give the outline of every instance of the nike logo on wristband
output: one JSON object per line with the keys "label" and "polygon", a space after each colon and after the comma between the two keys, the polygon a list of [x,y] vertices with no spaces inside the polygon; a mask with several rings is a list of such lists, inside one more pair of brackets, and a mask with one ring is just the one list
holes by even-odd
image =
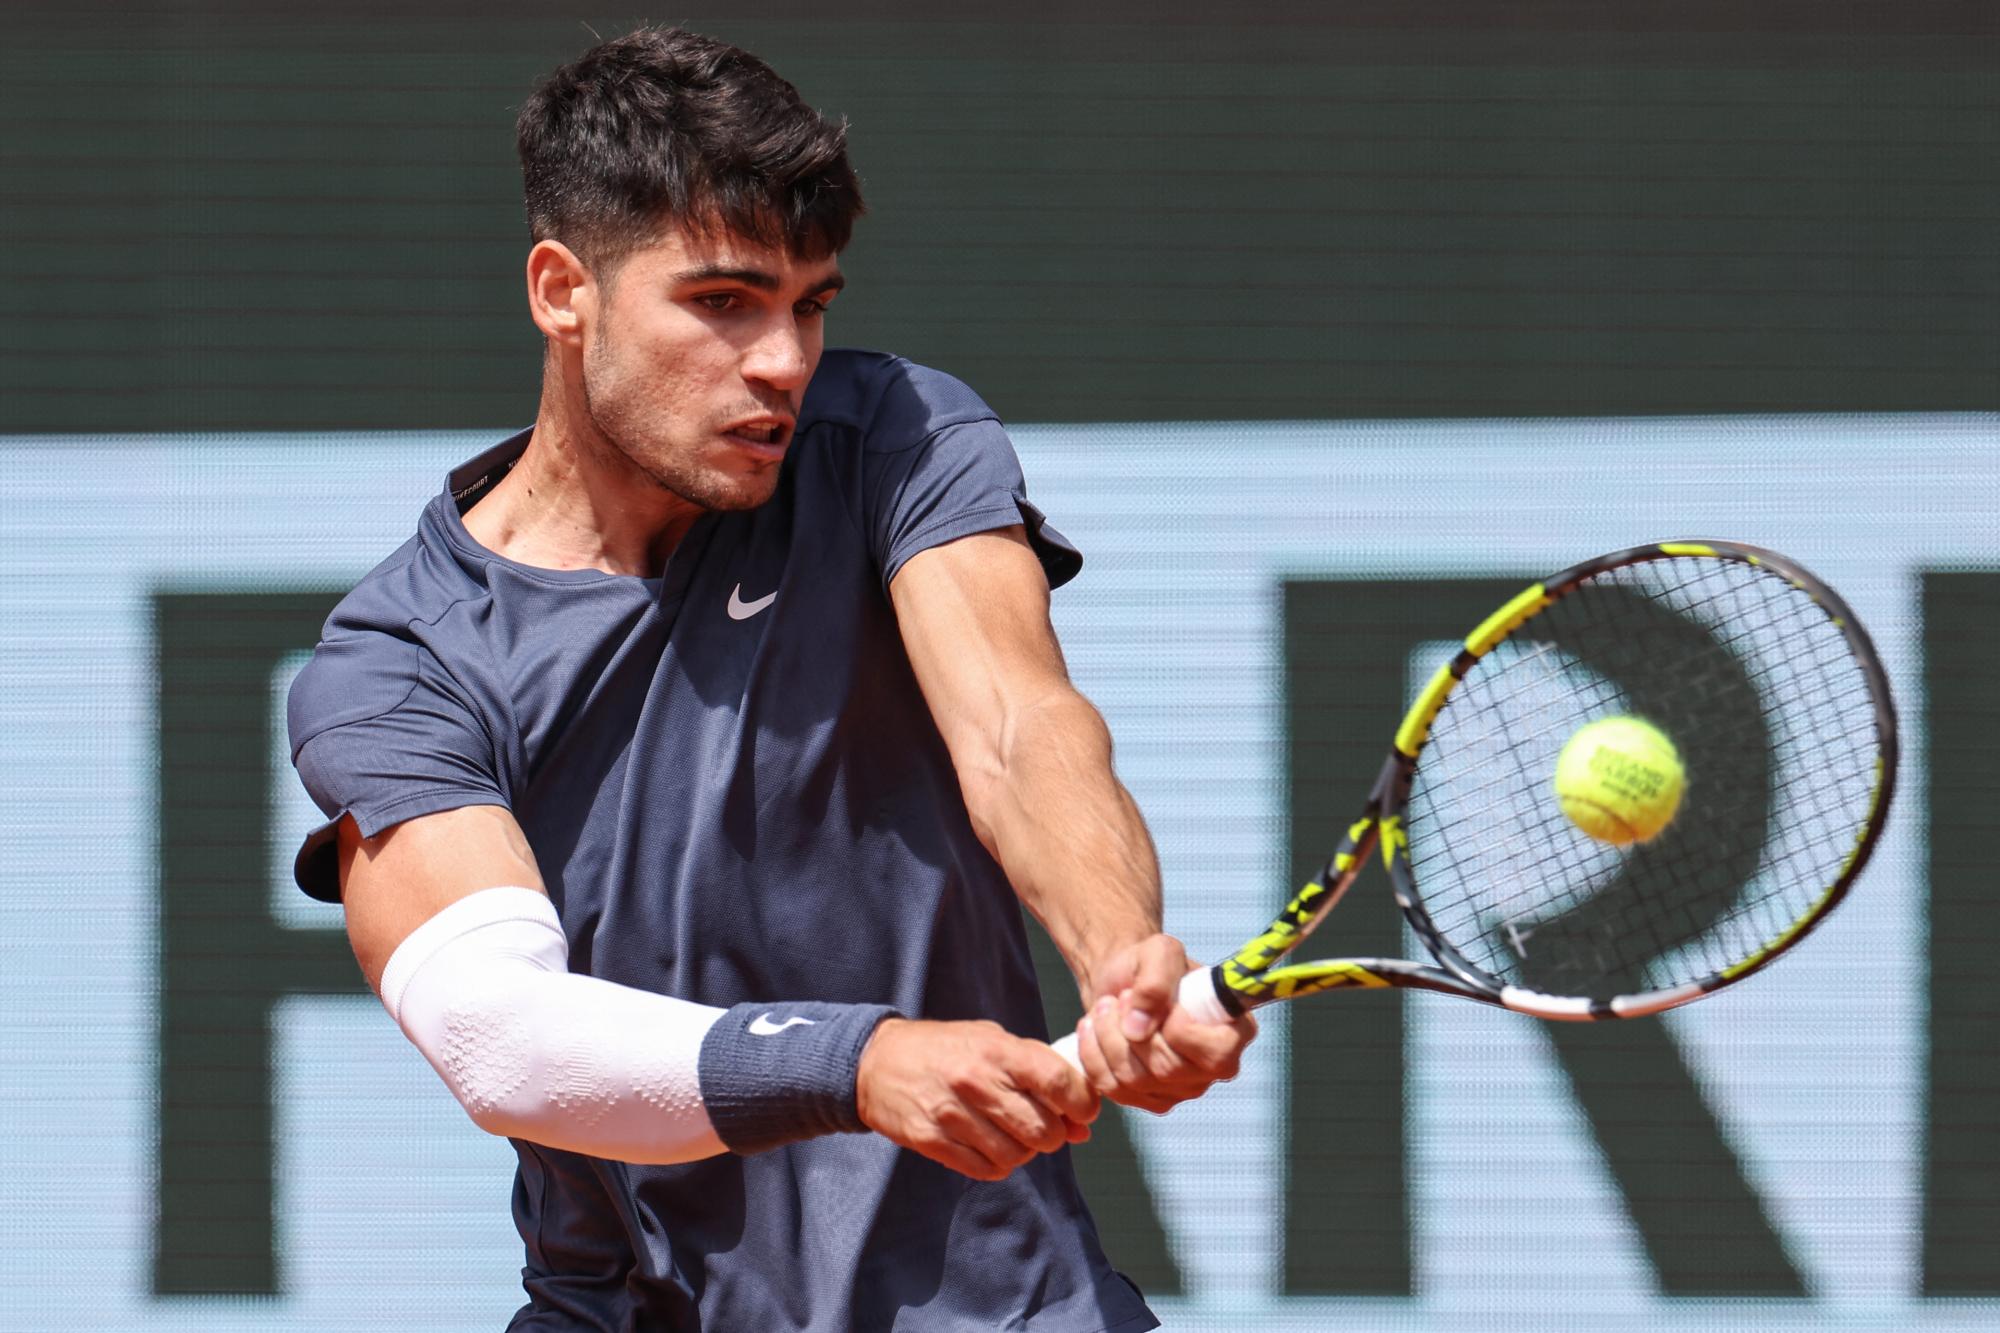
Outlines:
{"label": "nike logo on wristband", "polygon": [[771,1013],[767,1011],[750,1022],[747,1029],[750,1034],[762,1036],[776,1035],[795,1025],[813,1025],[816,1021],[798,1016],[789,1017],[780,1022],[773,1022]]}

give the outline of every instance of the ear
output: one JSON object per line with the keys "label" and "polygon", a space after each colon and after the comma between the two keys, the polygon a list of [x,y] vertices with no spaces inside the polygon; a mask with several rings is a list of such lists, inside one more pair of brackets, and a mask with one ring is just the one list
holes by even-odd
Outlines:
{"label": "ear", "polygon": [[568,247],[554,240],[541,240],[532,247],[526,262],[527,295],[531,317],[544,334],[560,345],[581,347],[587,325],[596,313],[598,289],[588,269]]}

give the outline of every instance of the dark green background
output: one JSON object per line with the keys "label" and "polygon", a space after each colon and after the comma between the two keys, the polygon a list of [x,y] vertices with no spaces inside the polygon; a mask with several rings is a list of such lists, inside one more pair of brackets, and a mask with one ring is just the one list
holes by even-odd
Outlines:
{"label": "dark green background", "polygon": [[[746,0],[718,16],[667,14],[759,50],[822,107],[847,116],[874,211],[858,231],[834,339],[901,351],[966,377],[1014,421],[1948,409],[2000,407],[2000,5],[1947,3],[1284,3],[1223,10],[1193,2],[951,5]],[[11,3],[0,61],[0,233],[16,303],[0,337],[0,433],[357,428],[502,428],[532,417],[539,349],[519,292],[525,240],[510,133],[514,110],[538,74],[639,16],[535,0],[299,6],[283,0],[57,4]]]}

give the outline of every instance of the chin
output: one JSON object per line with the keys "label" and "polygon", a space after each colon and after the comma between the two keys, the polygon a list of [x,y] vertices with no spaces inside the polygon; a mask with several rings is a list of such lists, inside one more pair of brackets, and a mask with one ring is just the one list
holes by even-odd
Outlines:
{"label": "chin", "polygon": [[735,487],[726,500],[708,507],[718,510],[735,511],[754,509],[767,503],[776,492],[775,475],[771,480]]}
{"label": "chin", "polygon": [[754,473],[711,473],[693,478],[659,479],[662,486],[703,509],[714,511],[741,511],[757,508],[769,501],[777,488],[780,468],[774,466]]}

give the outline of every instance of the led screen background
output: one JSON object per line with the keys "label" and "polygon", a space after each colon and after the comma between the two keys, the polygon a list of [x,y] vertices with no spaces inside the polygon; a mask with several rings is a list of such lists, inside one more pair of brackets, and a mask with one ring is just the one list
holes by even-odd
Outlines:
{"label": "led screen background", "polygon": [[[1578,555],[1657,537],[1725,532],[1800,554],[1847,595],[1882,647],[1908,733],[1900,801],[1864,884],[1808,945],[1756,980],[1664,1021],[1607,1026],[1611,1050],[1561,1051],[1570,1031],[1436,997],[1341,994],[1273,1015],[1240,1082],[1164,1120],[1136,1117],[1078,1154],[1110,1245],[1183,1327],[1229,1326],[1245,1312],[1301,1329],[1333,1318],[1424,1329],[1573,1318],[1579,1328],[1980,1326],[2000,1316],[1991,1281],[1994,1050],[1978,971],[1999,936],[1985,856],[2000,711],[1976,694],[2000,602],[1994,415],[1018,427],[1032,494],[1089,554],[1085,573],[1055,601],[1076,679],[1107,713],[1125,775],[1159,839],[1173,923],[1210,957],[1256,926],[1353,810],[1401,701],[1476,606]],[[0,1004],[9,1094],[4,1261],[8,1327],[493,1328],[514,1302],[508,1149],[474,1130],[355,978],[332,910],[283,883],[288,852],[312,821],[274,736],[281,693],[327,602],[405,532],[444,470],[490,437],[410,435],[16,441],[3,456],[13,511],[0,616],[8,678],[0,784],[11,831],[0,852],[8,899]],[[1378,880],[1343,906],[1331,939],[1363,953],[1407,949]],[[92,1283],[47,1280],[90,1253]],[[1634,1157],[1674,1169],[1620,1185]],[[324,491],[341,470],[372,484]]]}
{"label": "led screen background", "polygon": [[[1186,5],[952,13],[756,3],[701,26],[762,51],[818,104],[848,116],[869,195],[832,336],[903,352],[966,377],[1013,423],[1035,497],[1089,557],[1055,608],[1072,669],[1113,725],[1121,766],[1160,839],[1174,925],[1211,956],[1258,923],[1351,813],[1409,679],[1494,591],[1618,544],[1711,532],[1788,549],[1843,590],[1880,639],[1905,717],[1904,783],[1877,866],[1821,938],[1739,992],[1587,1051],[1526,1022],[1429,999],[1345,995],[1271,1022],[1243,1081],[1168,1120],[1109,1124],[1081,1163],[1109,1245],[1175,1327],[1273,1326],[1984,1327],[2000,1320],[1999,1075],[1982,970],[2000,935],[1984,886],[2000,714],[1981,691],[2000,621],[2000,257],[2000,107],[1990,21],[1957,5],[1686,6],[1613,20],[1574,4],[1249,6],[1226,23]],[[1,231],[32,298],[0,337],[0,823],[0,1115],[0,1328],[496,1328],[516,1301],[507,1147],[474,1131],[364,993],[328,910],[284,887],[286,847],[307,817],[270,734],[277,699],[331,599],[406,535],[443,471],[532,415],[537,349],[521,308],[512,111],[537,73],[630,20],[523,5],[357,5],[308,15],[249,1],[16,8],[0,79]],[[1343,907],[1343,947],[1407,949],[1378,894]]]}

